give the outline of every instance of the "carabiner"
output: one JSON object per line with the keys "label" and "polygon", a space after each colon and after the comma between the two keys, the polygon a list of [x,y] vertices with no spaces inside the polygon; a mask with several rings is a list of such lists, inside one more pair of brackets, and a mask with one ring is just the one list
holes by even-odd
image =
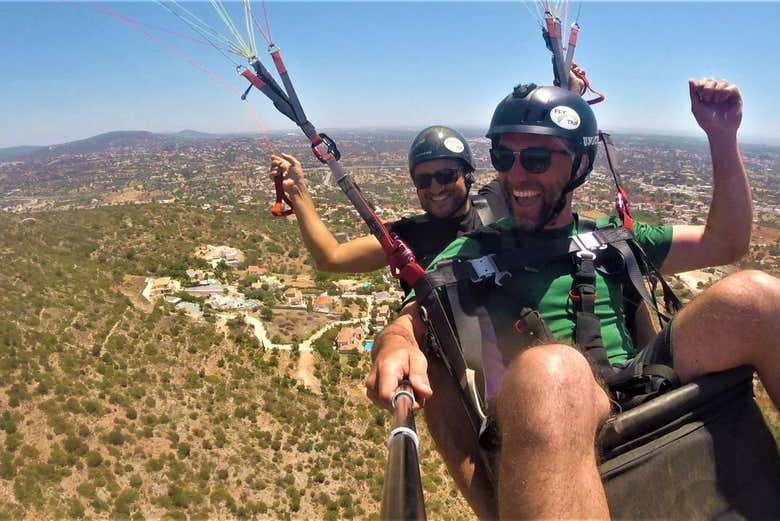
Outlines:
{"label": "carabiner", "polygon": [[[314,154],[321,163],[326,163],[332,160],[338,161],[341,156],[336,144],[330,137],[323,133],[320,133],[312,140],[311,147]],[[323,152],[322,148],[323,144],[325,147],[325,152]]]}

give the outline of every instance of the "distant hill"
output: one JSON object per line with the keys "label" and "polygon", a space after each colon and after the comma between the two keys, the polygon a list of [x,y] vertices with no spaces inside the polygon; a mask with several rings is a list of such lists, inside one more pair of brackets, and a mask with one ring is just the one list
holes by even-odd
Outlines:
{"label": "distant hill", "polygon": [[0,149],[0,161],[13,161],[26,159],[41,151],[45,151],[48,147],[40,146],[15,146],[17,147],[4,148]]}
{"label": "distant hill", "polygon": [[[49,146],[19,146],[7,148],[0,148],[0,161],[21,161],[46,159],[58,156],[90,154],[122,149],[157,148],[187,142],[199,142],[229,138],[250,138],[258,135],[250,133],[215,134],[187,129],[170,133],[156,133],[148,131],[114,131],[75,141]],[[702,136],[673,136],[624,132],[616,132],[612,134],[617,145],[640,145],[694,149],[707,148],[707,140]],[[337,139],[343,141],[356,140],[380,140],[384,142],[399,140],[406,145],[418,131],[409,129],[345,129],[338,129]],[[758,153],[776,153],[780,147],[769,145],[762,145],[742,143],[742,148]],[[272,140],[289,138],[290,136],[303,138],[296,130],[271,132],[269,136]],[[484,136],[484,129],[466,127],[459,130],[469,139],[478,138]]]}
{"label": "distant hill", "polygon": [[48,146],[23,146],[0,149],[0,161],[14,161],[36,159],[43,159],[54,156],[87,154],[104,152],[113,149],[121,149],[147,147],[156,147],[184,141],[219,139],[222,135],[204,133],[192,130],[183,130],[175,133],[155,133],[147,131],[114,131],[79,140],[61,144]]}
{"label": "distant hill", "polygon": [[187,129],[167,135],[177,138],[184,139],[213,139],[222,136],[220,135],[200,132],[194,130]]}

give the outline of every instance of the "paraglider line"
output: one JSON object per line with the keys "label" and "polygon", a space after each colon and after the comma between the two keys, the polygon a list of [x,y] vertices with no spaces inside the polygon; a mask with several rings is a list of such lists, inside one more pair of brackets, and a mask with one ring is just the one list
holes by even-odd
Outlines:
{"label": "paraglider line", "polygon": [[271,44],[273,40],[271,32],[270,24],[265,0],[262,0],[262,4],[264,15],[266,26],[268,36],[268,40],[269,44]]}
{"label": "paraglider line", "polygon": [[257,128],[262,137],[265,142],[266,146],[271,154],[275,154],[275,150],[273,146],[268,137],[267,133],[260,120],[256,112],[249,101],[246,102],[247,109]]}
{"label": "paraglider line", "polygon": [[233,92],[240,95],[240,91],[217,75],[196,62],[173,46],[151,34],[144,29],[111,10],[95,2],[98,10],[121,21],[127,25],[132,29],[142,34],[159,45],[165,48],[170,52],[174,54],[182,60],[198,69],[205,74],[211,77],[212,79]]}

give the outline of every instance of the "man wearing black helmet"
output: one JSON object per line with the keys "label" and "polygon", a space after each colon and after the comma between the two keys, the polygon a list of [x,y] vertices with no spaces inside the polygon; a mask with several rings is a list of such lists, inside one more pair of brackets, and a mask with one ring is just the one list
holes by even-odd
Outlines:
{"label": "man wearing black helmet", "polygon": [[[425,129],[416,136],[409,151],[409,171],[424,214],[402,219],[389,225],[390,231],[395,233],[411,248],[421,265],[425,266],[447,245],[457,237],[474,230],[507,214],[505,202],[496,181],[482,188],[478,197],[469,196],[475,169],[472,151],[466,139],[455,130],[442,126],[433,126]],[[316,263],[318,269],[331,272],[366,272],[378,269],[386,265],[384,253],[378,241],[370,234],[340,244],[321,221],[317,214],[305,183],[301,165],[292,155],[272,156],[271,175],[284,177],[283,187],[291,201],[304,242]]]}
{"label": "man wearing black helmet", "polygon": [[[580,98],[555,87],[518,86],[496,109],[488,135],[492,141],[491,157],[513,216],[453,242],[434,261],[432,267],[449,266],[475,274],[483,289],[468,283],[455,289],[485,313],[469,312],[477,318],[481,352],[462,339],[460,348],[469,368],[458,376],[458,383],[467,387],[472,414],[456,407],[461,391],[438,357],[425,357],[429,347],[428,327],[416,302],[407,305],[400,316],[377,337],[372,354],[374,362],[366,383],[368,397],[386,408],[401,379],[408,378],[425,410],[428,427],[456,482],[476,512],[482,518],[608,519],[609,513],[594,448],[597,430],[610,411],[610,399],[598,381],[618,384],[651,366],[671,365],[682,384],[702,374],[752,364],[777,407],[780,401],[780,327],[775,317],[780,306],[780,281],[761,272],[745,271],[726,277],[698,296],[646,347],[635,346],[628,329],[622,290],[600,258],[600,245],[588,246],[581,220],[572,211],[572,191],[583,182],[593,166],[597,133],[595,115]],[[724,80],[706,79],[689,83],[692,112],[709,139],[713,168],[713,196],[706,226],[650,226],[635,222],[632,241],[642,248],[643,259],[670,273],[735,262],[748,250],[752,216],[751,194],[735,136],[741,120],[742,98],[737,88]],[[448,308],[450,323],[466,317],[465,306]],[[483,418],[478,434],[470,429],[469,416]],[[516,263],[505,252],[526,256]]]}

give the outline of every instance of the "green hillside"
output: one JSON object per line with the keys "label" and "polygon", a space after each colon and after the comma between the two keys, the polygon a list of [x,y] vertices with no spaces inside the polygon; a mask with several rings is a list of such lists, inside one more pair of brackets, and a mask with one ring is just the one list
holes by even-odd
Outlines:
{"label": "green hillside", "polygon": [[[363,395],[363,381],[368,365],[368,356],[350,357],[334,354],[326,334],[317,353],[265,351],[241,321],[222,322],[214,314],[199,323],[164,304],[141,306],[125,276],[178,276],[200,243],[230,244],[247,252],[247,261],[292,272],[309,269],[286,254],[298,247],[295,224],[246,213],[221,216],[183,207],[148,205],[26,215],[0,215],[0,518],[131,518],[136,519],[279,518],[312,519],[375,518],[379,508],[389,415],[373,407]],[[468,518],[466,503],[458,496],[420,421],[423,441],[422,468],[430,518]],[[298,377],[303,363],[309,364],[317,385],[307,389]],[[269,237],[290,248],[273,254]]]}

